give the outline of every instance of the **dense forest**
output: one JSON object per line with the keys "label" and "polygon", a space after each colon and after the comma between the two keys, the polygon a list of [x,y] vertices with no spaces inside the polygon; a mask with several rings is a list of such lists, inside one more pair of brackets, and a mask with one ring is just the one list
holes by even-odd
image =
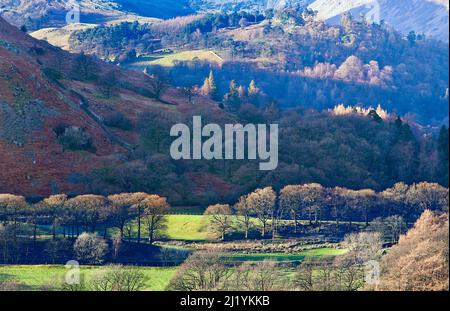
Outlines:
{"label": "dense forest", "polygon": [[[411,127],[399,118],[388,117],[384,119],[377,114],[383,115],[382,111],[346,109],[341,107],[325,112],[298,109],[284,112],[279,110],[273,105],[265,109],[260,109],[248,102],[249,98],[240,100],[237,95],[238,102],[243,102],[235,113],[238,117],[234,121],[244,123],[278,123],[280,127],[280,156],[278,169],[272,172],[260,172],[255,161],[174,161],[168,155],[172,138],[168,135],[171,125],[177,122],[191,123],[193,118],[188,115],[181,117],[165,112],[149,110],[141,115],[135,126],[140,134],[141,141],[137,150],[130,154],[127,162],[122,165],[98,169],[91,178],[92,192],[105,194],[123,191],[132,192],[140,191],[157,193],[168,197],[172,204],[205,204],[214,203],[218,198],[231,202],[241,194],[259,187],[270,186],[279,189],[287,184],[299,184],[316,182],[328,187],[341,186],[353,189],[368,188],[379,190],[387,188],[400,181],[407,183],[430,181],[448,185],[448,128],[443,127],[438,135],[419,136],[420,130]],[[202,112],[204,122],[223,124],[230,120],[217,117],[214,113]]]}

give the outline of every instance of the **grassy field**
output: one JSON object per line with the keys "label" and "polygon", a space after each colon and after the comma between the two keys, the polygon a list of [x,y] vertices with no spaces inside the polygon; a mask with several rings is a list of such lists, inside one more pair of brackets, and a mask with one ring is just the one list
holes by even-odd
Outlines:
{"label": "grassy field", "polygon": [[69,41],[70,37],[74,32],[87,29],[96,27],[98,25],[90,24],[70,24],[66,26],[61,28],[47,28],[41,29],[32,33],[30,35],[39,40],[44,40],[55,46],[56,46],[68,51],[70,50],[70,45]]}
{"label": "grassy field", "polygon": [[[58,265],[34,265],[32,266],[0,266],[0,281],[11,281],[18,282],[30,287],[33,290],[38,290],[44,286],[56,287],[58,290],[58,284],[62,284],[65,275],[68,271],[64,266]],[[142,267],[141,269],[147,278],[145,291],[161,291],[165,289],[176,270],[175,268]],[[96,271],[102,268],[87,266],[85,267],[81,267],[81,275],[87,280],[89,280],[90,276]]]}
{"label": "grassy field", "polygon": [[328,248],[318,248],[304,251],[293,254],[279,253],[274,253],[260,254],[262,253],[254,254],[231,254],[227,257],[234,261],[244,262],[247,261],[254,262],[266,260],[272,260],[286,262],[298,262],[302,261],[306,258],[314,258],[329,257],[333,257],[345,254],[348,251],[344,249]]}
{"label": "grassy field", "polygon": [[[183,215],[167,215],[167,227],[164,233],[165,239],[171,240],[186,241],[193,241],[197,242],[204,241],[210,241],[215,240],[208,231],[208,216],[200,215]],[[243,234],[244,232],[236,218],[233,221],[233,227],[236,232]],[[255,228],[258,224],[256,219],[253,220]],[[146,230],[144,228],[144,235],[146,234]]]}
{"label": "grassy field", "polygon": [[207,229],[207,224],[208,220],[204,216],[198,215],[168,215],[167,218],[167,228],[165,232],[166,237],[171,240],[192,241],[203,241],[209,239]]}
{"label": "grassy field", "polygon": [[[61,289],[65,275],[69,270],[61,265],[12,265],[10,266],[0,266],[0,282],[9,281],[16,282],[24,285],[33,290],[40,290],[44,288]],[[234,262],[256,262],[266,260],[272,260],[282,262],[299,262],[309,257],[312,258],[333,257],[345,254],[348,250],[331,248],[316,248],[293,254],[279,253],[255,254],[249,254],[229,253],[226,257]],[[163,268],[159,267],[139,267],[146,277],[145,291],[161,291],[165,289],[176,272],[176,267]],[[96,272],[102,269],[102,267],[86,266],[81,266],[81,276],[88,282],[92,275]]]}
{"label": "grassy field", "polygon": [[194,50],[192,51],[187,51],[175,53],[164,55],[147,55],[139,57],[136,61],[127,64],[127,67],[134,69],[143,70],[147,66],[158,65],[164,67],[172,67],[176,61],[192,61],[196,59],[202,60],[221,65],[223,63],[223,59],[214,52],[207,50]]}
{"label": "grassy field", "polygon": [[[208,241],[210,238],[207,229],[208,218],[201,215],[166,215],[166,227],[162,233],[164,240],[190,241],[195,242]],[[144,219],[142,222],[142,236],[144,240],[148,237],[148,232]],[[135,220],[132,225],[133,231],[132,236],[136,240],[138,229],[137,223]],[[118,230],[116,229],[109,231],[110,236],[111,235]]]}
{"label": "grassy field", "polygon": [[[189,241],[193,242],[212,241],[216,239],[208,232],[208,216],[200,215],[194,215],[201,210],[198,208],[192,208],[191,210],[193,214],[189,215],[183,214],[183,208],[176,209],[176,212],[181,214],[166,215],[166,228],[163,233],[164,240]],[[233,216],[232,222],[233,234],[234,237],[242,238],[244,234],[244,230],[241,223],[238,220],[236,216]],[[255,217],[252,220],[253,225],[251,235],[252,238],[260,238],[260,223]],[[142,222],[142,235],[144,239],[147,237],[147,229],[145,225],[145,221]],[[133,237],[137,238],[137,225],[135,221],[133,224]],[[309,221],[298,221],[306,226]],[[330,221],[322,221],[321,223],[325,224],[330,223]],[[110,231],[110,235],[117,230],[115,229]]]}

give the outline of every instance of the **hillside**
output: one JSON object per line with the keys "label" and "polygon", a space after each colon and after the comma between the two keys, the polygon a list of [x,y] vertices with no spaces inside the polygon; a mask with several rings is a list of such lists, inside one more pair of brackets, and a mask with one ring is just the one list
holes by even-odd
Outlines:
{"label": "hillside", "polygon": [[[82,23],[95,24],[107,23],[113,21],[127,19],[127,20],[134,19],[138,16],[144,17],[161,18],[169,18],[181,15],[186,15],[193,12],[187,5],[185,0],[172,0],[156,1],[134,0],[81,0],[81,8],[80,20]],[[34,30],[51,27],[63,27],[66,23],[66,15],[72,7],[68,1],[54,0],[0,0],[0,15],[9,22],[17,26],[26,25],[29,29]]]}
{"label": "hillside", "polygon": [[366,14],[376,9],[376,4],[379,4],[380,19],[395,29],[405,34],[414,31],[418,33],[423,33],[430,37],[447,42],[449,39],[449,5],[448,1],[442,0],[401,0],[397,1],[381,0],[348,0],[344,1],[334,0],[317,0],[308,7],[318,12],[318,17],[332,23],[339,23],[343,13],[348,12],[352,12],[355,17],[361,14]]}
{"label": "hillside", "polygon": [[[207,205],[215,202],[236,200],[241,194],[261,186],[271,185],[278,189],[289,183],[296,184],[318,182],[326,186],[383,189],[400,180],[409,183],[425,180],[448,184],[448,177],[445,173],[444,156],[437,156],[442,148],[434,135],[428,135],[419,128],[413,127],[381,110],[345,109],[315,111],[310,109],[279,110],[274,101],[268,106],[257,107],[253,98],[243,95],[238,99],[228,94],[223,106],[203,95],[196,89],[167,87],[164,72],[150,71],[151,77],[138,71],[131,71],[81,55],[67,53],[43,41],[38,41],[0,19],[0,151],[2,155],[0,166],[0,191],[31,196],[41,196],[63,191],[70,194],[91,192],[104,194],[141,191],[160,194],[169,198],[173,204]],[[170,128],[177,123],[191,124],[193,115],[201,115],[205,123],[229,124],[242,123],[278,123],[281,129],[279,166],[276,171],[262,172],[257,169],[258,161],[174,161],[170,156],[169,149],[173,138],[169,137]],[[206,71],[196,70],[205,78],[209,73],[209,67]]]}
{"label": "hillside", "polygon": [[[368,13],[379,4],[380,19],[384,21],[393,28],[406,34],[413,30],[442,41],[448,42],[449,10],[448,0],[402,0],[398,1],[380,0],[350,0],[346,1],[334,0],[296,0],[292,1],[282,0],[172,0],[155,1],[134,0],[82,0],[81,5],[81,23],[101,24],[117,20],[131,19],[135,16],[158,18],[170,18],[192,14],[196,12],[223,11],[229,12],[242,10],[263,12],[268,9],[283,10],[288,6],[304,7],[308,6],[319,13],[319,17],[331,23],[339,23],[341,15],[346,12],[352,12],[356,16]],[[58,0],[45,1],[41,0],[0,0],[0,15],[10,22],[18,26],[26,24],[29,28],[35,30],[43,28],[64,26],[66,15],[70,8],[66,2]]]}
{"label": "hillside", "polygon": [[297,6],[304,7],[308,6],[319,13],[319,18],[323,19],[333,24],[340,22],[341,15],[346,12],[351,12],[356,16],[369,13],[375,7],[375,3],[378,3],[380,8],[380,20],[384,20],[388,24],[395,29],[405,34],[413,30],[419,33],[425,33],[426,35],[442,41],[448,42],[449,33],[448,29],[449,25],[449,2],[446,0],[398,0],[394,1],[386,0],[348,0],[344,1],[338,0],[296,0],[292,1],[282,0],[191,0],[191,6],[198,11],[221,10],[229,11],[234,10],[258,10],[262,12],[267,9],[282,10],[290,6]]}
{"label": "hillside", "polygon": [[316,20],[300,9],[284,12],[278,12],[271,18],[262,15],[256,16],[247,12],[207,14],[180,18],[148,24],[125,23],[113,26],[102,26],[75,32],[69,37],[71,51],[92,54],[100,58],[114,61],[130,68],[141,70],[147,66],[163,65],[169,71],[172,84],[182,87],[201,85],[211,69],[215,68],[216,81],[221,99],[229,89],[230,80],[236,80],[239,84],[248,85],[253,79],[266,96],[277,100],[281,108],[308,106],[319,110],[331,108],[342,103],[347,105],[374,106],[380,104],[389,111],[404,115],[413,115],[417,122],[436,125],[448,122],[448,44],[427,39],[420,35],[406,37],[388,27],[364,23],[352,19],[344,26],[332,26]]}
{"label": "hillside", "polygon": [[[42,195],[60,191],[83,192],[87,186],[84,178],[96,168],[121,163],[121,159],[136,142],[137,138],[135,133],[106,127],[98,121],[118,111],[122,111],[125,116],[131,120],[135,120],[138,114],[148,108],[188,112],[187,102],[181,100],[176,90],[168,89],[163,97],[166,102],[175,103],[170,106],[152,98],[148,77],[141,73],[120,70],[115,66],[83,58],[62,51],[43,41],[38,41],[10,25],[0,18],[0,147],[2,158],[0,165],[0,192],[5,191],[30,195]],[[116,83],[123,87],[116,87],[114,96],[109,99],[104,95],[105,86],[93,77],[89,79],[73,78],[75,68],[85,64],[80,61],[88,62],[100,80],[114,73]],[[73,141],[77,139],[83,142],[78,145]]]}

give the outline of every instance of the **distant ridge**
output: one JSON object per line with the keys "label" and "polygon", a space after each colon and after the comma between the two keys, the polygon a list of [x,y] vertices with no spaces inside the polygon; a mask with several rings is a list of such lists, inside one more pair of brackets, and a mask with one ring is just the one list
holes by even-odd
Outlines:
{"label": "distant ridge", "polygon": [[339,23],[341,15],[346,12],[352,12],[354,16],[358,17],[362,14],[366,14],[373,6],[378,3],[380,11],[380,19],[385,21],[386,24],[405,34],[415,30],[418,33],[423,33],[429,37],[446,42],[449,42],[449,2],[445,0],[347,0],[317,0],[308,7],[317,11],[320,18],[331,23]]}

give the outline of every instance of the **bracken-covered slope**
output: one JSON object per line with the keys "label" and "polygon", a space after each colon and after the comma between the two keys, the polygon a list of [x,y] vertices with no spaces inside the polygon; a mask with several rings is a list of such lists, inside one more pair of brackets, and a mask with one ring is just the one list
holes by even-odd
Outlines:
{"label": "bracken-covered slope", "polygon": [[[44,42],[36,40],[12,26],[0,18],[0,193],[7,192],[28,195],[45,195],[61,191],[72,193],[85,191],[83,177],[96,168],[120,162],[125,154],[138,142],[137,133],[108,128],[98,120],[119,111],[134,121],[141,112],[149,108],[166,110],[172,113],[189,113],[190,106],[177,90],[168,88],[161,101],[152,99],[149,78],[142,73],[126,71],[114,66],[94,60],[95,72],[100,78],[95,82],[81,81],[70,78],[79,56],[67,53]],[[91,139],[92,149],[85,151],[66,151],[58,137],[58,129],[67,128],[79,129]],[[101,81],[113,72],[116,78],[117,92],[113,98],[106,99],[101,94]],[[199,98],[198,106],[211,104]],[[53,77],[59,69],[63,77],[57,79]]]}

